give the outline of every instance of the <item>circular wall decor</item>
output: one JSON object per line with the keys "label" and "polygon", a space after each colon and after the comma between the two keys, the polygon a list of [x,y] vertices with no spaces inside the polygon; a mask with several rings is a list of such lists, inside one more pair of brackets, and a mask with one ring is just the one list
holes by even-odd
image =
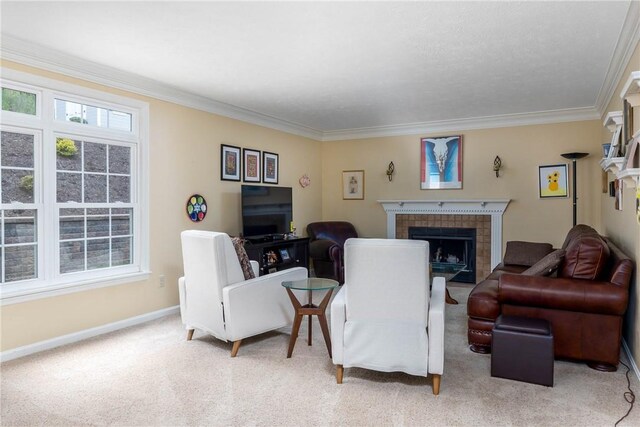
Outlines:
{"label": "circular wall decor", "polygon": [[193,222],[198,222],[203,220],[206,214],[207,208],[206,201],[203,196],[197,194],[193,194],[188,200],[186,206],[186,210],[189,217]]}

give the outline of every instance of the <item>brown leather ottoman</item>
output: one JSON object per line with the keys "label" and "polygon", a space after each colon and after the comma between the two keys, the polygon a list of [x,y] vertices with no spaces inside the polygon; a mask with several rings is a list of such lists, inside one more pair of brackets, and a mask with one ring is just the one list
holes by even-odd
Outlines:
{"label": "brown leather ottoman", "polygon": [[553,335],[548,321],[541,319],[500,315],[496,321],[492,333],[492,343],[491,376],[505,378],[553,387],[554,354]]}

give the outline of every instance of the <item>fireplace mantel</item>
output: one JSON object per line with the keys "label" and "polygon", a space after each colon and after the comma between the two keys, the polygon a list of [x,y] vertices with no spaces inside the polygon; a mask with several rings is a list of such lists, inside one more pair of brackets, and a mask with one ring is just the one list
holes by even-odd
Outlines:
{"label": "fireplace mantel", "polygon": [[387,215],[387,238],[395,238],[396,232],[396,215],[400,214],[459,215],[491,215],[491,265],[492,269],[502,261],[502,217],[511,199],[478,199],[476,200],[379,200]]}

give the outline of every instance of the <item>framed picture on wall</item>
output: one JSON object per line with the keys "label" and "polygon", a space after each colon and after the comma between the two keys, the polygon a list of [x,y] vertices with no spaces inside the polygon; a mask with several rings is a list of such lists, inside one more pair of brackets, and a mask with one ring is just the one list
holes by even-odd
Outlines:
{"label": "framed picture on wall", "polygon": [[232,181],[240,181],[241,177],[241,151],[240,147],[221,144],[221,180]]}
{"label": "framed picture on wall", "polygon": [[450,136],[434,138],[421,138],[421,189],[462,189],[462,135],[456,136]]}
{"label": "framed picture on wall", "polygon": [[564,198],[568,197],[568,164],[556,164],[554,165],[549,165],[539,166],[539,198]]}
{"label": "framed picture on wall", "polygon": [[279,164],[278,158],[279,158],[278,154],[263,151],[263,183],[278,184]]}
{"label": "framed picture on wall", "polygon": [[623,209],[623,197],[624,187],[623,180],[621,179],[617,179],[614,181],[615,195],[615,201],[614,206],[616,210],[622,211]]}
{"label": "framed picture on wall", "polygon": [[244,174],[243,179],[244,182],[261,182],[261,160],[260,151],[251,149],[243,149],[243,170]]}
{"label": "framed picture on wall", "polygon": [[342,176],[343,196],[343,200],[364,200],[364,170],[349,170],[347,171],[343,171]]}

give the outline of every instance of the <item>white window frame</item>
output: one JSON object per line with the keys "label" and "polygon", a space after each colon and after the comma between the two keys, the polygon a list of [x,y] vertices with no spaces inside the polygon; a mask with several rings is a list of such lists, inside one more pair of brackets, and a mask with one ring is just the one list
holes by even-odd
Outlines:
{"label": "white window frame", "polygon": [[[37,146],[34,158],[36,171],[40,176],[36,183],[34,198],[38,205],[38,278],[0,284],[0,303],[4,305],[91,289],[145,280],[149,277],[149,169],[148,164],[149,106],[146,102],[5,68],[0,68],[2,86],[36,94],[36,115],[1,111],[0,123],[3,131],[22,130],[29,133],[39,133],[40,151]],[[60,136],[102,143],[128,146],[134,151],[131,167],[131,203],[123,204],[123,208],[135,205],[133,221],[133,264],[96,270],[59,274],[59,205],[56,200],[56,161],[55,144],[50,143]],[[54,119],[54,98],[125,112],[132,115],[132,128],[131,132]],[[74,208],[65,204],[65,208]],[[79,204],[78,208],[87,205]],[[1,205],[7,208],[11,205]]]}

